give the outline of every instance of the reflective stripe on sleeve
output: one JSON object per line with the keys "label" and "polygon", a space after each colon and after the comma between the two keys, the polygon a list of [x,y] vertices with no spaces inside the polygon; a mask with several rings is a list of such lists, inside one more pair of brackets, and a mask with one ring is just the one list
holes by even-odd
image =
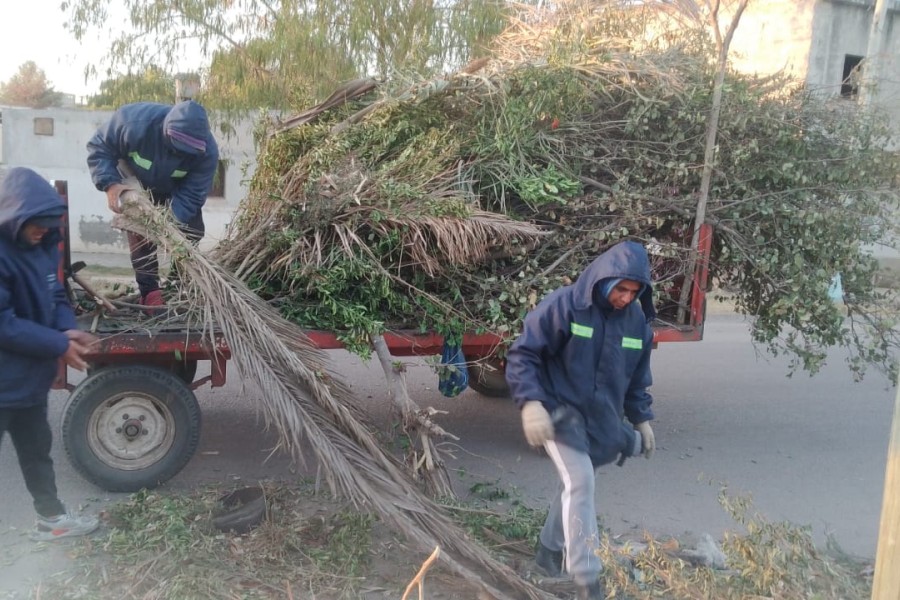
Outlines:
{"label": "reflective stripe on sleeve", "polygon": [[133,160],[136,165],[146,170],[150,170],[152,166],[152,161],[142,157],[135,151],[129,152],[129,157]]}

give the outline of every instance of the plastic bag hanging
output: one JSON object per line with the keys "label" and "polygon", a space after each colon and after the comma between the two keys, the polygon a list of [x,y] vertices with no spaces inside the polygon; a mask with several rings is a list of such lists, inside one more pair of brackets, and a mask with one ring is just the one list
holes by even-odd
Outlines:
{"label": "plastic bag hanging", "polygon": [[439,383],[438,387],[441,393],[447,397],[454,397],[458,395],[468,387],[468,371],[465,357],[462,351],[461,346],[445,342],[443,347],[439,372]]}

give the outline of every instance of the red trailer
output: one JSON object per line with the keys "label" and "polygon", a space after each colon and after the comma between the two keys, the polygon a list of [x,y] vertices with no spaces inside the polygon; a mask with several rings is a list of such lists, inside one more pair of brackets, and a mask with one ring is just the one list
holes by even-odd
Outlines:
{"label": "red trailer", "polygon": [[[66,367],[62,365],[54,388],[71,390],[64,412],[62,431],[64,445],[70,461],[83,476],[107,491],[128,492],[154,487],[176,475],[192,457],[200,440],[201,412],[193,390],[208,384],[214,387],[224,386],[230,351],[224,339],[169,323],[154,327],[121,329],[114,320],[95,321],[88,314],[79,325],[98,334],[102,339],[88,359],[91,366],[86,377],[76,386],[68,382]],[[697,341],[702,340],[712,228],[705,224],[701,230],[698,260],[693,278],[687,322],[679,326],[661,321],[654,324],[654,343]],[[461,349],[470,363],[470,388],[486,396],[507,396],[502,360],[495,358],[504,338],[492,333],[464,334]],[[390,352],[396,356],[418,356],[441,355],[444,338],[434,333],[396,331],[384,334]],[[335,332],[306,329],[305,333],[317,347],[326,350],[344,348]],[[73,274],[66,226],[62,243],[61,279],[69,282]],[[209,374],[197,380],[198,363],[209,363]],[[66,182],[54,182],[61,195],[67,196]]]}

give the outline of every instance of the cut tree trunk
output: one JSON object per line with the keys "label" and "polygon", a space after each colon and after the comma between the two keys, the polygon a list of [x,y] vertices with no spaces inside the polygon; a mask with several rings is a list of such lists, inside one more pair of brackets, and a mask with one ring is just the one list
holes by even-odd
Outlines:
{"label": "cut tree trunk", "polygon": [[434,442],[434,437],[458,440],[457,436],[451,434],[435,423],[432,417],[439,412],[432,408],[421,409],[409,396],[405,375],[406,370],[403,364],[394,360],[388,348],[383,336],[372,336],[371,342],[389,384],[394,405],[400,412],[403,431],[408,435],[410,442],[408,461],[412,467],[416,476],[425,482],[427,492],[433,497],[455,497],[450,479],[439,450]]}

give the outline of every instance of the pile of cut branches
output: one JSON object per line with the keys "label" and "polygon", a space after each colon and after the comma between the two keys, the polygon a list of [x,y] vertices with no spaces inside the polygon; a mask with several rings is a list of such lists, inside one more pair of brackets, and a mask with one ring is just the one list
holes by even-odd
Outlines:
{"label": "pile of cut branches", "polygon": [[[497,40],[493,57],[450,75],[416,83],[388,84],[363,94],[343,93],[265,138],[248,198],[217,258],[279,307],[285,318],[304,326],[338,331],[353,350],[367,354],[369,336],[390,328],[409,327],[456,335],[465,330],[487,330],[514,336],[526,311],[550,291],[575,279],[587,263],[615,242],[629,237],[646,243],[651,252],[662,319],[677,322],[700,181],[715,62],[707,33],[699,28],[661,29],[658,8],[615,8],[614,3],[563,4],[558,11],[516,22]],[[781,76],[759,78],[729,71],[718,129],[716,162],[705,220],[715,227],[712,270],[717,286],[734,294],[738,310],[753,317],[753,337],[772,352],[792,355],[793,366],[816,372],[831,346],[845,346],[851,367],[860,374],[867,364],[896,369],[893,353],[898,344],[889,297],[874,286],[875,259],[865,250],[892,237],[898,158],[885,150],[888,132],[875,117],[832,106]],[[849,320],[828,296],[835,275],[841,274]]]}

